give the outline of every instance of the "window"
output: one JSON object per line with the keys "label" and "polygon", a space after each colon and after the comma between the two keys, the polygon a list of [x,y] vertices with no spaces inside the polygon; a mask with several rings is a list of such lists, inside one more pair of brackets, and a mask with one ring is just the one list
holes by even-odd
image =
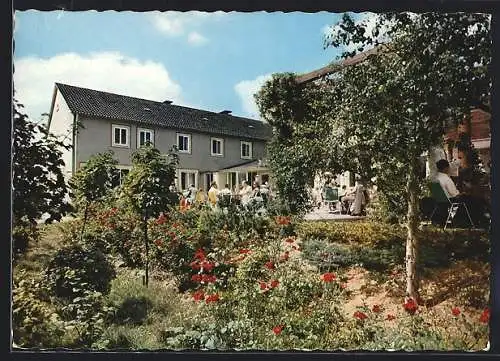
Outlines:
{"label": "window", "polygon": [[137,135],[137,148],[141,147],[147,143],[152,143],[150,144],[154,145],[154,131],[149,129],[138,128]]}
{"label": "window", "polygon": [[196,187],[198,186],[197,177],[197,173],[196,171],[188,170],[179,170],[178,185],[178,189],[182,191],[189,189],[190,186],[193,185]]}
{"label": "window", "polygon": [[191,148],[190,143],[191,136],[187,134],[182,134],[178,133],[177,136],[177,145],[179,152],[184,153],[189,153],[191,152]]}
{"label": "window", "polygon": [[204,176],[205,183],[204,181],[204,186],[206,190],[209,190],[214,179],[214,174],[212,173],[205,173],[205,178]]}
{"label": "window", "polygon": [[129,147],[129,137],[130,127],[126,126],[116,125],[112,125],[112,146],[121,147]]}
{"label": "window", "polygon": [[211,155],[214,156],[223,156],[223,139],[217,138],[211,138]]}
{"label": "window", "polygon": [[244,159],[251,159],[252,157],[252,143],[250,142],[241,141],[241,158]]}
{"label": "window", "polygon": [[112,182],[112,186],[115,187],[122,185],[125,179],[129,172],[129,169],[127,168],[118,168],[114,174],[113,173]]}

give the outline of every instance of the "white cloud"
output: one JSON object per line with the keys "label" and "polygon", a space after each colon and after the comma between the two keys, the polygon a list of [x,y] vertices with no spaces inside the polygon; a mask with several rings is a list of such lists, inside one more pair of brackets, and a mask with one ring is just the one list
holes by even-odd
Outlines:
{"label": "white cloud", "polygon": [[190,44],[199,45],[206,43],[208,39],[192,29],[198,28],[209,21],[214,21],[219,19],[227,13],[221,11],[213,12],[202,12],[196,11],[180,12],[174,11],[160,12],[156,11],[151,14],[150,18],[153,25],[160,33],[170,37],[176,37],[183,36],[188,33],[187,40]]}
{"label": "white cloud", "polygon": [[208,39],[199,33],[194,31],[188,34],[188,42],[192,45],[193,45],[197,46],[206,44],[208,41]]}
{"label": "white cloud", "polygon": [[16,90],[16,98],[25,106],[25,110],[33,120],[39,120],[42,113],[50,111],[54,83],[58,82],[131,96],[159,101],[171,100],[178,104],[183,104],[181,96],[181,86],[172,80],[167,70],[161,63],[150,61],[141,61],[116,52],[102,52],[85,55],[70,53],[60,54],[50,58],[28,57],[15,60],[14,86]]}
{"label": "white cloud", "polygon": [[243,110],[247,113],[248,116],[256,118],[260,118],[258,108],[255,102],[254,95],[263,85],[267,80],[271,79],[271,74],[264,74],[266,75],[261,75],[256,78],[252,80],[245,80],[241,81],[235,85],[235,91],[239,96],[242,103]]}

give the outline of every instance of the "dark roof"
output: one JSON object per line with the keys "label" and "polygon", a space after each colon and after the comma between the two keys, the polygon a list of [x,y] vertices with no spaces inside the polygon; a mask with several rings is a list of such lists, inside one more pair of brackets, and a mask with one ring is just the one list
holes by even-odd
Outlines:
{"label": "dark roof", "polygon": [[218,113],[171,104],[136,98],[58,83],[56,85],[73,113],[104,119],[129,121],[161,127],[183,130],[193,131],[251,139],[262,140],[267,140],[271,137],[272,129],[268,124],[261,121],[225,114]]}

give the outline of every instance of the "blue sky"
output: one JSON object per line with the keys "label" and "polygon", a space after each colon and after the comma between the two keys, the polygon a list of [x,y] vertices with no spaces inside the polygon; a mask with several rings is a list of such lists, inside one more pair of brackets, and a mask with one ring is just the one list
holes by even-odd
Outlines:
{"label": "blue sky", "polygon": [[340,53],[340,49],[323,49],[325,26],[336,24],[341,14],[323,12],[317,13],[240,13],[158,12],[142,13],[109,11],[105,12],[50,12],[29,11],[15,13],[15,44],[14,61],[15,71],[14,80],[18,98],[25,105],[30,116],[38,120],[41,113],[49,111],[53,85],[56,81],[159,101],[170,99],[179,104],[215,111],[230,109],[236,115],[258,118],[252,95],[270,74],[278,72],[307,72],[328,64]]}

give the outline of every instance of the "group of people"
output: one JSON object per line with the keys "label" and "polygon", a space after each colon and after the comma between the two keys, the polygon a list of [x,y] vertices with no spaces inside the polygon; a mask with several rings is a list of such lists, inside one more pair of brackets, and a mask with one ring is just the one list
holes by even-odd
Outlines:
{"label": "group of people", "polygon": [[[351,187],[344,185],[341,188],[336,181],[336,176],[332,180],[328,179],[321,190],[317,187],[314,188],[312,192],[312,196],[314,204],[319,209],[323,204],[328,203],[330,211],[334,211],[336,206],[340,205],[340,210],[342,214],[348,214],[354,216],[364,215],[366,206],[369,200],[368,193],[358,177],[355,182],[355,185]],[[338,195],[338,202],[330,200],[327,195],[329,189],[337,189]]]}
{"label": "group of people", "polygon": [[207,204],[213,208],[218,207],[222,208],[227,207],[231,204],[234,204],[238,206],[246,206],[253,200],[262,201],[265,205],[271,197],[271,194],[268,182],[261,184],[255,181],[251,187],[247,181],[243,181],[239,187],[235,186],[231,189],[229,184],[225,184],[224,188],[219,190],[217,183],[214,180],[210,185],[209,191],[205,193],[202,188],[198,189],[193,185],[192,185],[185,191],[179,194],[181,208],[184,208],[194,206],[202,206]]}

